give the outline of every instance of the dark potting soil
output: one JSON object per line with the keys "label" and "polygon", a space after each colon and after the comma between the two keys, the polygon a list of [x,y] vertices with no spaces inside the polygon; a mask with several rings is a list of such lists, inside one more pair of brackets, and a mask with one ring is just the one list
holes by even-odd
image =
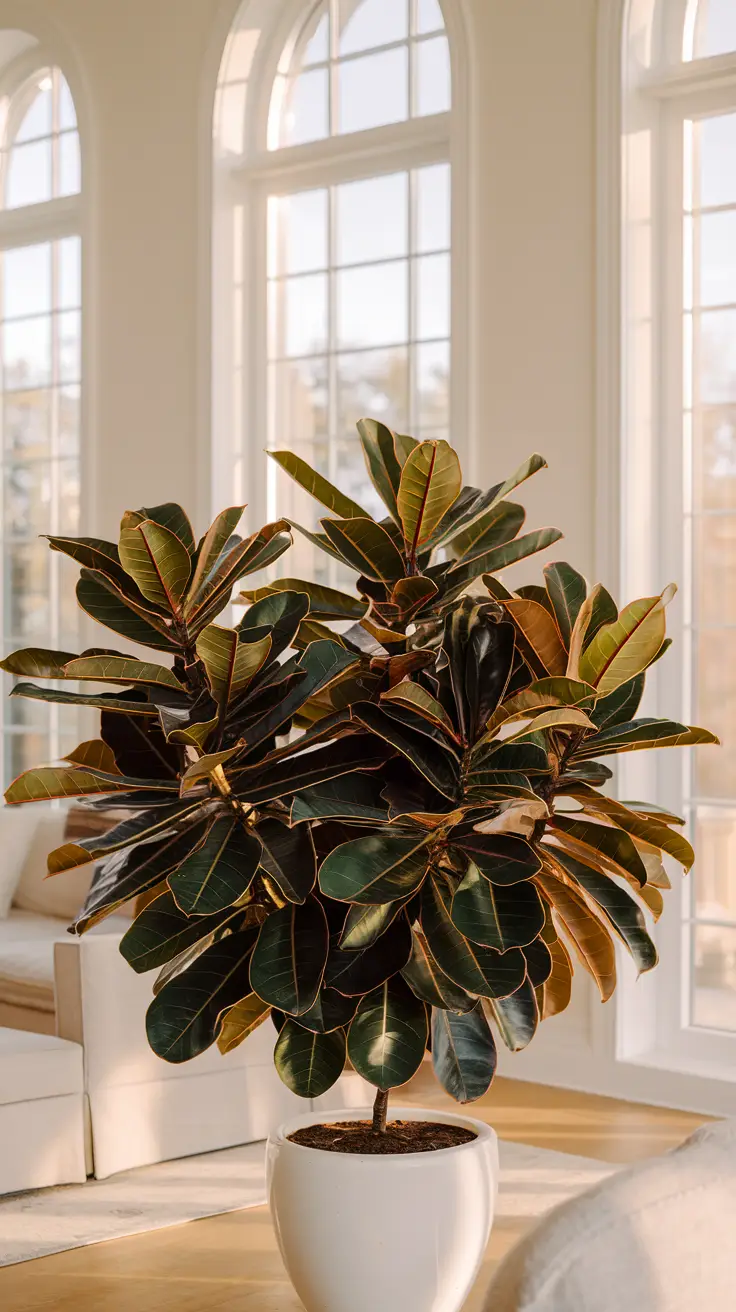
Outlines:
{"label": "dark potting soil", "polygon": [[291,1142],[307,1147],[337,1153],[376,1155],[412,1154],[455,1147],[475,1140],[478,1136],[472,1131],[456,1125],[417,1121],[390,1121],[385,1133],[374,1133],[370,1121],[350,1121],[327,1124],[316,1124],[296,1131],[288,1137]]}

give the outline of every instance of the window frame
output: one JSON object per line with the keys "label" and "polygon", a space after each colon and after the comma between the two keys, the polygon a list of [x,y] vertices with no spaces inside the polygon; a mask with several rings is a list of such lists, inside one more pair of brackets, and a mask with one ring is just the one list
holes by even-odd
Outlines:
{"label": "window frame", "polygon": [[[266,325],[267,197],[364,179],[439,163],[451,165],[451,320],[450,324],[451,426],[470,479],[475,459],[473,415],[469,399],[473,366],[469,338],[469,202],[466,165],[470,146],[467,130],[468,77],[465,58],[464,22],[457,0],[441,0],[450,52],[453,104],[448,112],[297,145],[268,149],[268,129],[274,83],[290,46],[295,47],[313,9],[302,0],[290,0],[261,34],[249,73],[245,106],[244,149],[239,161],[227,165],[215,160],[213,240],[213,331],[212,364],[213,465],[212,494],[215,507],[232,500],[232,469],[239,456],[248,467],[243,490],[253,526],[266,521],[268,504],[268,462],[249,458],[262,450],[268,429],[267,352]],[[234,396],[229,375],[236,333],[244,365],[239,397]],[[239,205],[243,208],[237,256],[232,250],[228,222]],[[233,305],[234,267],[239,262],[242,270],[241,308]],[[227,448],[237,423],[243,432],[239,451]],[[248,0],[235,17],[230,33],[238,32]],[[217,85],[226,70],[227,48]]]}

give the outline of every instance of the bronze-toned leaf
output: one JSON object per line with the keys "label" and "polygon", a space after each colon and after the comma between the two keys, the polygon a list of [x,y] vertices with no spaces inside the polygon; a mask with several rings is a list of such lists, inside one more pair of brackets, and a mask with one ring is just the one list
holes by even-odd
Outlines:
{"label": "bronze-toned leaf", "polygon": [[411,452],[403,466],[397,499],[397,506],[408,553],[412,559],[431,535],[446,513],[457,499],[462,487],[462,475],[457,453],[444,441],[422,443]]}
{"label": "bronze-toned leaf", "polygon": [[332,484],[293,451],[285,450],[268,450],[267,455],[301,487],[328,509],[342,519],[359,518],[368,518],[368,513],[348,496]]}

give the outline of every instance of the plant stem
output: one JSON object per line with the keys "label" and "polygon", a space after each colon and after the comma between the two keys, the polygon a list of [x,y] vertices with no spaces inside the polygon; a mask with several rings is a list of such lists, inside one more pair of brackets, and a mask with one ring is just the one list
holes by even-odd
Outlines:
{"label": "plant stem", "polygon": [[379,1089],[376,1095],[373,1112],[372,1130],[374,1133],[385,1134],[387,1126],[387,1118],[389,1094],[388,1090],[384,1091]]}

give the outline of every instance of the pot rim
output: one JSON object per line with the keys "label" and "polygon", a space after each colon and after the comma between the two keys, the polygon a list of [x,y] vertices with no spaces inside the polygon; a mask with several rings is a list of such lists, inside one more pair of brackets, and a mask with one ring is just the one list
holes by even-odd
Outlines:
{"label": "pot rim", "polygon": [[413,1163],[417,1166],[430,1160],[446,1160],[448,1156],[476,1150],[483,1143],[497,1143],[497,1132],[485,1122],[452,1112],[433,1109],[395,1107],[390,1110],[389,1120],[418,1120],[457,1125],[474,1130],[476,1138],[466,1143],[444,1148],[404,1154],[371,1154],[334,1152],[293,1142],[287,1137],[297,1130],[313,1125],[372,1119],[372,1108],[340,1109],[322,1112],[315,1110],[284,1122],[271,1135],[269,1141],[289,1151],[319,1155],[334,1162],[369,1164],[383,1168],[387,1165],[400,1163],[404,1167]]}

